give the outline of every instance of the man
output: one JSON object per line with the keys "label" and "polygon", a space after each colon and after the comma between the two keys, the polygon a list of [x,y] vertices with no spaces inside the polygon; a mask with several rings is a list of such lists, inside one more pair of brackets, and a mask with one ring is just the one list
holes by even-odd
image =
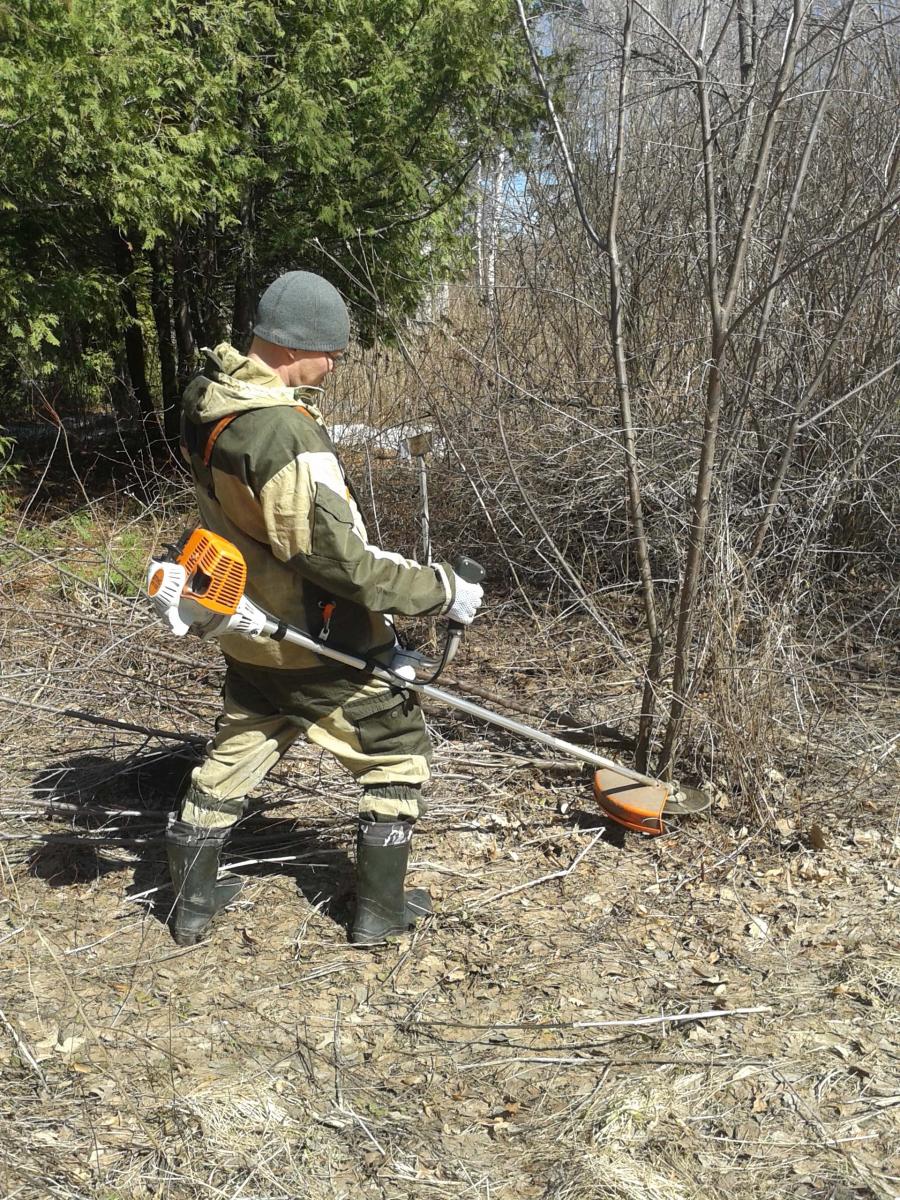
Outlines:
{"label": "man", "polygon": [[[279,277],[261,296],[250,352],[245,356],[226,343],[206,352],[207,366],[185,389],[181,448],[191,468],[202,524],[233,542],[247,560],[247,597],[287,623],[300,626],[323,642],[390,665],[397,645],[389,614],[441,614],[468,625],[482,601],[482,588],[459,578],[446,562],[427,567],[372,545],[320,413],[321,385],[348,346],[350,327],[346,308],[337,290],[319,275],[295,270]],[[165,840],[176,897],[172,924],[175,940],[184,946],[200,940],[214,914],[236,897],[241,882],[234,876],[217,877],[220,854],[228,832],[244,811],[245,799],[301,733],[336,756],[362,786],[357,839],[357,908],[349,938],[356,945],[371,945],[410,927],[416,916],[432,911],[427,891],[403,891],[412,831],[420,812],[420,791],[429,777],[430,745],[416,694],[338,666],[284,641],[229,635],[220,640],[227,664],[223,710],[205,760],[194,771],[178,817],[172,812]]]}

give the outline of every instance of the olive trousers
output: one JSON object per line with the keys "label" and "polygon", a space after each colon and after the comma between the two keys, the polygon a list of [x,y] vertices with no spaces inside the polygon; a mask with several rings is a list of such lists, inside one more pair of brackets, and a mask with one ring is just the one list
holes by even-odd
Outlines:
{"label": "olive trousers", "polygon": [[420,814],[420,786],[430,778],[431,746],[416,693],[392,687],[374,677],[330,668],[297,671],[266,669],[228,660],[222,712],[204,761],[195,768],[181,808],[181,820],[206,828],[230,827],[242,815],[247,794],[260,783],[300,735],[333,754],[363,787],[359,812],[375,814],[380,820],[417,819]]}

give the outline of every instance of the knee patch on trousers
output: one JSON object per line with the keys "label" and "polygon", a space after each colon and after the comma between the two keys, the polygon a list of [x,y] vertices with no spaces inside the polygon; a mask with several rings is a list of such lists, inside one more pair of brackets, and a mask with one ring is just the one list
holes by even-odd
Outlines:
{"label": "knee patch on trousers", "polygon": [[422,798],[420,786],[403,784],[381,784],[364,787],[359,809],[361,814],[372,814],[378,821],[416,820],[425,813],[425,806]]}
{"label": "knee patch on trousers", "polygon": [[188,789],[182,801],[180,819],[185,822],[206,829],[223,829],[234,825],[244,812],[245,800],[222,800],[192,785]]}

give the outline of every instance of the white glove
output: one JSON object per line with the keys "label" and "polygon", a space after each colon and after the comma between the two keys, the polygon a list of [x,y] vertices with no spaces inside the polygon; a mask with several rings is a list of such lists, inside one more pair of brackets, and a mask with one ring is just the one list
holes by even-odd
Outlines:
{"label": "white glove", "polygon": [[474,618],[478,609],[482,603],[484,594],[482,586],[476,583],[470,583],[454,573],[454,600],[450,606],[443,615],[449,620],[459,622],[464,625],[469,625]]}

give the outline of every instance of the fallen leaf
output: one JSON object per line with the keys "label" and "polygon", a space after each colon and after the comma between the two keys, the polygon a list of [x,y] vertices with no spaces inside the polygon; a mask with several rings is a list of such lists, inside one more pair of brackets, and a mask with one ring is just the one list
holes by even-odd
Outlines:
{"label": "fallen leaf", "polygon": [[813,822],[808,832],[808,839],[813,848],[820,851],[826,849],[827,845],[827,840],[821,826]]}
{"label": "fallen leaf", "polygon": [[801,879],[807,882],[822,882],[833,878],[833,872],[816,864],[811,861],[805,861],[800,865],[799,872]]}
{"label": "fallen leaf", "polygon": [[54,1049],[59,1053],[65,1055],[73,1053],[82,1047],[85,1043],[85,1038],[72,1035],[61,1038],[55,1044]]}
{"label": "fallen leaf", "polygon": [[851,1047],[839,1037],[833,1034],[826,1032],[819,1032],[814,1034],[811,1040],[813,1047],[817,1049],[828,1050],[832,1050],[840,1057],[846,1061],[851,1057]]}
{"label": "fallen leaf", "polygon": [[869,847],[878,845],[881,840],[881,834],[878,830],[872,829],[867,830],[854,830],[851,840],[855,846],[864,847]]}
{"label": "fallen leaf", "polygon": [[717,973],[715,968],[706,963],[700,962],[696,962],[692,964],[692,970],[698,975],[708,981],[717,980]]}
{"label": "fallen leaf", "polygon": [[738,1070],[731,1078],[731,1082],[737,1082],[755,1075],[759,1074],[762,1068],[756,1065],[746,1065]]}

